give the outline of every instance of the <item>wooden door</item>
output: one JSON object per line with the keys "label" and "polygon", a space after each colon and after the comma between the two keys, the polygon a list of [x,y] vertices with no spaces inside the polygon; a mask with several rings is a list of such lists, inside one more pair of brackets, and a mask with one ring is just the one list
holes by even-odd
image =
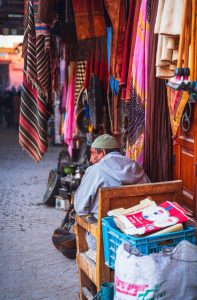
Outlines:
{"label": "wooden door", "polygon": [[186,134],[180,127],[178,136],[176,140],[176,143],[173,148],[173,179],[182,179],[183,183],[183,205],[187,207],[194,215],[197,219],[197,103],[192,105],[192,125],[190,129]]}

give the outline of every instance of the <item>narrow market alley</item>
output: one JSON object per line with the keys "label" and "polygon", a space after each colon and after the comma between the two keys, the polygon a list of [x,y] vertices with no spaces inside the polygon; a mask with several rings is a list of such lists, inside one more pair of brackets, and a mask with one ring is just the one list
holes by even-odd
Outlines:
{"label": "narrow market alley", "polygon": [[11,128],[0,128],[0,225],[0,299],[19,300],[47,299],[54,300],[73,300],[77,299],[78,291],[78,275],[75,260],[70,260],[63,256],[52,244],[51,237],[54,230],[59,226],[64,215],[63,211],[58,210],[40,204],[45,191],[48,174],[50,169],[56,167],[57,157],[61,148],[50,146],[44,158],[40,164],[36,164],[22,149],[18,143],[18,130]]}

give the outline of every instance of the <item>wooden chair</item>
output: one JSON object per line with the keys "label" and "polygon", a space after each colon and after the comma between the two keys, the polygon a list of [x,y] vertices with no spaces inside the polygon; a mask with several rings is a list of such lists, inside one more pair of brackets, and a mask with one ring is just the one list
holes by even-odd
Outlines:
{"label": "wooden chair", "polygon": [[[101,219],[106,216],[108,211],[114,209],[122,207],[127,208],[139,204],[140,201],[148,196],[150,196],[157,204],[168,200],[179,202],[181,205],[182,187],[182,180],[178,180],[174,181],[155,183],[151,183],[117,187],[101,188],[99,192],[98,221],[96,224],[90,224],[85,221],[85,217],[77,216],[75,225],[77,244],[77,262],[80,280],[80,299],[92,299],[91,293],[99,290],[101,283],[106,282],[113,281],[113,271],[106,266],[104,262],[104,255],[102,233],[102,226]],[[96,263],[95,263],[83,253],[88,250],[88,248],[85,237],[85,233],[86,231],[90,232],[97,240],[97,244]]]}

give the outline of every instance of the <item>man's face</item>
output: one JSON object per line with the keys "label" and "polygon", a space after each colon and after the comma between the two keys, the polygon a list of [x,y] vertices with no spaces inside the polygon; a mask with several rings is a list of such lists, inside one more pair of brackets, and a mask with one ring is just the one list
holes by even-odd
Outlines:
{"label": "man's face", "polygon": [[102,149],[98,152],[95,148],[91,148],[90,153],[90,163],[93,164],[94,164],[100,161],[106,154],[105,149]]}

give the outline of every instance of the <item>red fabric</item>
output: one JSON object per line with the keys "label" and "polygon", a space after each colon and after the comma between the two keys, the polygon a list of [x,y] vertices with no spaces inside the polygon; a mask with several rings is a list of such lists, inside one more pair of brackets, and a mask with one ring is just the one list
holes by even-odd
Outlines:
{"label": "red fabric", "polygon": [[75,16],[76,28],[76,29],[78,40],[82,40],[94,38],[98,37],[102,37],[106,36],[106,28],[102,0],[73,0],[73,7]]}
{"label": "red fabric", "polygon": [[122,57],[124,48],[124,44],[126,27],[126,1],[124,0],[118,0],[114,1],[108,0],[104,0],[104,4],[112,24],[112,35],[111,52],[110,71],[110,75],[111,75],[115,78],[120,79],[121,74],[122,62]]}
{"label": "red fabric", "polygon": [[129,65],[127,81],[126,90],[126,100],[130,99],[131,81],[131,74],[133,59],[134,50],[135,46],[136,37],[138,21],[139,17],[139,13],[141,4],[141,0],[137,0],[139,1],[136,1],[134,17],[132,28],[131,27],[130,32],[132,31],[131,49],[130,52]]}
{"label": "red fabric", "polygon": [[132,0],[129,3],[129,14],[127,24],[125,39],[124,46],[124,50],[122,64],[122,69],[121,76],[120,85],[126,85],[128,73],[129,62],[131,46],[132,36],[132,32],[134,19],[134,15],[135,11],[136,1]]}
{"label": "red fabric", "polygon": [[96,42],[96,49],[92,48],[89,57],[90,58],[87,62],[86,69],[86,74],[85,78],[84,87],[88,89],[89,87],[89,82],[91,74],[93,74],[99,78],[101,82],[102,89],[105,95],[107,92],[108,72],[108,65],[106,57],[107,57],[107,51],[106,40],[103,40],[103,44],[101,49],[100,46],[100,41]]}

